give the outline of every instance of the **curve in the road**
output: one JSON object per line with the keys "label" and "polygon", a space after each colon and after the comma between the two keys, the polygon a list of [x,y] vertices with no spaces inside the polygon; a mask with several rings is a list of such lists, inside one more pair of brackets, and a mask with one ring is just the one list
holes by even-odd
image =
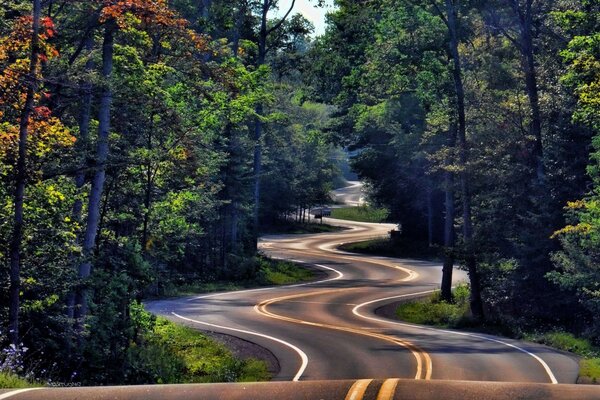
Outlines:
{"label": "curve in the road", "polygon": [[[280,235],[263,237],[259,245],[268,256],[317,266],[329,272],[329,277],[318,282],[213,294],[152,302],[147,305],[150,311],[216,331],[229,332],[269,349],[279,360],[281,369],[274,380],[362,379],[366,378],[385,379],[392,377],[404,378],[533,382],[575,382],[577,375],[577,360],[540,345],[486,335],[426,327],[385,319],[375,313],[376,306],[430,293],[438,287],[442,266],[430,262],[364,256],[335,250],[340,243],[363,240],[387,234],[395,225],[337,221],[349,230],[315,235]],[[456,270],[455,276],[458,281],[466,277],[463,271]]]}
{"label": "curve in the road", "polygon": [[330,289],[306,294],[299,294],[291,295],[270,299],[262,302],[255,306],[255,310],[261,314],[274,319],[290,322],[302,325],[308,325],[333,330],[342,331],[378,339],[392,343],[407,348],[413,355],[417,363],[415,379],[430,379],[432,372],[432,364],[430,356],[424,351],[414,344],[408,341],[396,338],[392,336],[370,332],[365,330],[344,326],[333,325],[313,322],[302,319],[298,319],[285,316],[274,313],[267,310],[268,306],[275,303],[304,297],[315,296],[327,293],[337,292],[341,289]]}
{"label": "curve in the road", "polygon": [[352,313],[357,316],[364,319],[394,324],[394,325],[415,327],[422,329],[436,331],[442,333],[464,336],[485,340],[501,344],[505,346],[513,348],[530,356],[540,363],[546,372],[552,384],[558,384],[558,381],[548,364],[540,357],[533,353],[521,347],[495,338],[467,332],[463,332],[427,327],[395,321],[389,321],[389,320],[376,317],[363,315],[358,311],[362,308],[368,305],[384,302],[391,300],[396,300],[409,297],[414,297],[426,295],[433,293],[434,290],[420,292],[393,296],[377,299],[362,303],[356,306],[352,309]]}

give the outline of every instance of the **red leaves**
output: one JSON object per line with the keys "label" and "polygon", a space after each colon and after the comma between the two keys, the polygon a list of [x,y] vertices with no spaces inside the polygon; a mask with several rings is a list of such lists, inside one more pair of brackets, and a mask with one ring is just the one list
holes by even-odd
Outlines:
{"label": "red leaves", "polygon": [[167,1],[163,0],[102,0],[105,6],[101,12],[100,21],[105,22],[112,19],[117,23],[120,28],[126,28],[136,19],[147,25],[157,25],[171,27],[185,27],[188,22],[179,17],[174,11],[169,8]]}

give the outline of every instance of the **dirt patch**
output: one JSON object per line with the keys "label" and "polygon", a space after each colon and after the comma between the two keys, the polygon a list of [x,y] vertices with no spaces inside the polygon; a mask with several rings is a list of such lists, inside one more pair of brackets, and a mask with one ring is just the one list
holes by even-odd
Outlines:
{"label": "dirt patch", "polygon": [[279,362],[272,352],[265,348],[249,341],[231,335],[210,331],[203,331],[206,335],[217,342],[222,344],[229,349],[236,358],[245,360],[251,358],[258,359],[266,362],[269,373],[273,376],[277,375],[280,370]]}

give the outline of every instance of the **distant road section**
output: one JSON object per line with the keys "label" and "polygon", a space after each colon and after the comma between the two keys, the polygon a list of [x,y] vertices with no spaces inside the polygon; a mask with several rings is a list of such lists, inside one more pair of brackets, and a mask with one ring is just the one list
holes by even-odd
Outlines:
{"label": "distant road section", "polygon": [[349,181],[347,187],[337,189],[332,192],[332,198],[335,203],[340,204],[344,204],[350,206],[357,206],[365,204],[365,197],[363,191],[363,186],[362,182],[358,181]]}

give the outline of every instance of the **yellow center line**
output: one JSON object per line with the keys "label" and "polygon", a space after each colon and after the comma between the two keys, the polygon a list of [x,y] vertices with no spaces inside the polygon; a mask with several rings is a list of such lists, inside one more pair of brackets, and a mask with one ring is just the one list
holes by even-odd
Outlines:
{"label": "yellow center line", "polygon": [[369,385],[372,381],[372,379],[364,379],[360,380],[357,380],[352,386],[346,396],[344,400],[362,400],[367,389]]}
{"label": "yellow center line", "polygon": [[299,253],[306,255],[306,254],[330,258],[341,259],[353,261],[358,261],[382,266],[402,271],[408,275],[404,278],[397,280],[400,282],[411,281],[418,277],[418,273],[414,271],[407,268],[396,265],[390,262],[383,262],[383,260],[376,260],[365,258],[358,256],[344,256],[343,253],[339,253],[335,251],[326,251],[325,253],[313,250],[303,250],[286,248],[281,250],[289,251]]}
{"label": "yellow center line", "polygon": [[399,382],[399,379],[389,379],[385,380],[381,387],[377,396],[376,400],[392,400],[394,396],[396,387]]}
{"label": "yellow center line", "polygon": [[408,341],[379,333],[370,332],[360,329],[344,326],[331,325],[303,320],[285,316],[273,313],[267,310],[268,306],[275,303],[301,297],[313,296],[323,294],[337,292],[344,290],[351,290],[355,288],[349,288],[345,289],[332,289],[314,292],[291,295],[265,300],[254,307],[256,312],[263,315],[271,318],[294,323],[347,332],[365,336],[393,343],[406,348],[413,354],[417,364],[415,379],[431,379],[432,367],[431,359],[428,354],[417,346]]}

